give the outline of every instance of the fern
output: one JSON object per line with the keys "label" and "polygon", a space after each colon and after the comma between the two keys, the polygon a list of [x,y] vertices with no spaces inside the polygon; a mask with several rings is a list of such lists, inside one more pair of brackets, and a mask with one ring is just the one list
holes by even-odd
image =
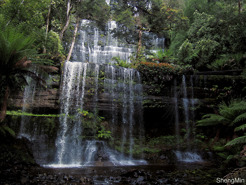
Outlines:
{"label": "fern", "polygon": [[225,146],[233,146],[241,144],[246,144],[246,136],[243,136],[236,138],[228,142]]}
{"label": "fern", "polygon": [[246,120],[246,112],[242,114],[241,114],[238,116],[233,120],[233,124],[235,125]]}
{"label": "fern", "polygon": [[221,125],[226,125],[229,121],[229,120],[220,115],[214,114],[208,114],[204,116],[203,115],[203,119],[198,121],[197,122],[197,126],[214,126],[219,125],[223,124]]}
{"label": "fern", "polygon": [[234,102],[233,100],[229,106],[228,106],[224,103],[219,106],[220,110],[220,112],[219,110],[220,115],[224,116],[224,117],[233,121],[235,118],[236,117],[246,112],[246,102],[244,101],[240,101],[234,100]]}
{"label": "fern", "polygon": [[1,127],[0,125],[0,133],[4,136],[6,136],[8,134],[14,137],[15,137],[15,133],[10,127],[2,125]]}
{"label": "fern", "polygon": [[235,128],[234,130],[235,132],[242,131],[246,130],[246,124],[242,124],[244,125],[241,125]]}

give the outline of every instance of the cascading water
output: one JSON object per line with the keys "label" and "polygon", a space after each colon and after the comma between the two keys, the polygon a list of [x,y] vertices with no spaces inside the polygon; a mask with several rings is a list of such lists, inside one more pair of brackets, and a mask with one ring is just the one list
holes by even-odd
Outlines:
{"label": "cascading water", "polygon": [[[34,97],[35,93],[36,85],[35,83],[31,83],[32,81],[33,80],[29,77],[27,77],[27,81],[29,85],[26,86],[24,90],[23,103],[22,108],[22,112],[27,112],[29,108],[31,103],[34,101]],[[30,128],[28,124],[29,122],[29,117],[22,115],[21,118],[21,123],[19,132],[18,136],[19,138],[24,137],[30,140],[31,140],[32,136],[30,132],[27,129],[28,126]]]}
{"label": "cascading water", "polygon": [[175,78],[174,83],[174,105],[175,121],[175,133],[178,146],[178,150],[179,148],[180,137],[179,120],[179,114],[178,105],[178,101],[177,86],[177,81]]}
{"label": "cascading water", "polygon": [[[87,67],[87,63],[75,62],[71,63],[66,61],[64,69],[63,84],[61,96],[60,101],[61,99],[61,103],[60,130],[56,142],[57,152],[56,156],[57,156],[56,163],[59,165],[65,164],[74,165],[81,163],[81,151],[80,153],[81,141],[80,136],[82,131],[81,120],[79,116],[75,117],[75,121],[68,116],[75,115],[79,109],[83,110],[83,102],[85,83],[85,79]],[[83,81],[80,80],[81,72],[83,75]]]}
{"label": "cascading water", "polygon": [[182,76],[182,80],[183,96],[183,103],[184,113],[186,128],[186,137],[187,139],[188,145],[189,147],[190,133],[190,127],[189,112],[189,100],[187,96],[187,92],[186,79],[185,75]]}
{"label": "cascading water", "polygon": [[128,45],[128,46],[118,42],[116,38],[115,39],[111,33],[113,29],[117,28],[116,22],[114,21],[109,21],[107,25],[107,31],[99,31],[93,24],[93,22],[86,20],[82,20],[80,25],[81,29],[79,30],[79,34],[78,38],[79,42],[75,45],[72,57],[73,62],[74,61],[80,61],[94,63],[106,64],[111,62],[112,63],[111,59],[114,57],[118,57],[122,59],[123,60],[130,62],[129,58],[132,52],[134,51],[133,46],[132,47]]}
{"label": "cascading water", "polygon": [[187,152],[175,151],[176,156],[178,160],[178,161],[190,163],[199,162],[203,162],[203,161],[202,157],[198,154],[194,152]]}
{"label": "cascading water", "polygon": [[187,148],[188,151],[180,151],[179,142],[180,142],[179,121],[178,101],[177,90],[177,82],[175,78],[174,83],[174,96],[175,116],[175,130],[178,144],[177,151],[174,151],[178,161],[191,163],[192,162],[203,162],[203,160],[200,155],[195,152],[191,152],[191,149],[192,150],[190,141],[191,139],[191,131],[193,131],[193,127],[194,125],[190,122],[194,122],[195,116],[194,108],[196,103],[197,103],[197,99],[194,99],[193,80],[193,76],[190,76],[190,82],[189,80],[190,86],[190,90],[191,94],[190,98],[188,98],[186,77],[184,74],[182,77],[182,96],[183,94],[182,100],[184,120],[186,127],[186,137],[185,135]]}
{"label": "cascading water", "polygon": [[[140,76],[136,70],[119,67],[107,64],[111,62],[111,57],[119,57],[124,60],[128,60],[133,50],[125,47],[121,44],[111,35],[110,31],[117,27],[114,21],[108,22],[108,32],[102,32],[90,25],[92,23],[86,20],[82,20],[80,34],[80,36],[76,43],[72,56],[72,61],[66,61],[64,67],[63,84],[60,97],[61,110],[60,125],[56,141],[56,160],[48,166],[57,167],[65,167],[89,165],[124,165],[147,164],[142,160],[133,160],[134,138],[142,137],[143,133],[142,118],[142,88]],[[110,129],[112,136],[121,141],[121,146],[118,151],[109,148],[108,144],[104,141],[96,139],[95,133],[92,135],[91,131],[85,130],[83,125],[87,124],[80,113],[85,110],[89,110],[93,112],[94,116],[98,116],[98,110],[104,110],[108,116],[107,119],[106,127]]]}

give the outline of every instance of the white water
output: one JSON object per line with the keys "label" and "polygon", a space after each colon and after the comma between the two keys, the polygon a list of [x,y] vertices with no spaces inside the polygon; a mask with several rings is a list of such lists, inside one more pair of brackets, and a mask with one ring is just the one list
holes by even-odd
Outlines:
{"label": "white water", "polygon": [[114,21],[109,21],[107,27],[107,31],[99,31],[97,27],[96,29],[93,25],[93,22],[86,20],[82,20],[81,23],[80,28],[82,28],[78,31],[79,36],[73,51],[72,58],[73,61],[79,61],[104,64],[110,63],[114,63],[111,61],[112,57],[118,57],[122,59],[123,60],[130,62],[129,58],[132,52],[134,51],[133,46],[130,46],[124,47],[124,45],[120,44],[117,39],[113,37],[114,36],[110,33],[113,29],[117,28],[116,22]]}
{"label": "white water", "polygon": [[175,155],[176,155],[178,161],[188,163],[203,162],[203,161],[202,157],[198,154],[194,152],[187,152],[175,151]]}
{"label": "white water", "polygon": [[[75,62],[71,63],[66,61],[64,69],[63,83],[60,101],[61,101],[61,109],[60,126],[60,130],[56,141],[57,153],[57,164],[77,164],[81,163],[81,151],[80,153],[81,141],[80,137],[82,130],[81,121],[80,117],[75,117],[76,122],[68,117],[72,115],[75,115],[79,108],[81,111],[83,108],[83,103],[85,83],[85,79],[87,68],[87,63]],[[83,75],[83,81],[80,80],[81,74]]]}
{"label": "white water", "polygon": [[[60,97],[61,111],[60,126],[56,141],[56,160],[47,166],[52,167],[75,167],[97,165],[129,165],[146,164],[145,160],[133,160],[134,137],[141,137],[143,130],[142,122],[135,123],[135,119],[141,120],[142,113],[135,113],[137,105],[138,112],[142,111],[139,104],[142,104],[142,86],[140,82],[140,76],[138,72],[132,69],[117,67],[107,64],[111,62],[112,57],[117,56],[124,60],[129,61],[129,57],[133,49],[126,47],[118,42],[109,31],[117,27],[116,23],[112,21],[108,23],[108,31],[103,33],[92,26],[88,26],[91,22],[86,20],[82,20],[80,32],[80,36],[77,40],[72,56],[72,61],[65,62],[63,80],[63,84]],[[77,112],[78,109],[85,110],[88,108],[97,116],[99,103],[99,88],[99,72],[104,75],[103,95],[112,107],[106,108],[111,118],[109,119],[110,129],[113,137],[121,138],[121,153],[115,150],[109,148],[106,142],[93,139],[82,139],[85,137],[83,129],[83,121]],[[89,101],[89,94],[93,92],[93,98]],[[120,136],[117,132],[121,126],[122,133]],[[74,114],[75,118],[71,119]],[[87,107],[83,106],[87,103]]]}
{"label": "white water", "polygon": [[[29,77],[27,77],[27,81],[29,85],[27,85],[25,86],[23,99],[22,112],[27,112],[29,108],[30,110],[31,105],[34,100],[35,91],[36,89],[36,85],[35,83],[31,83],[32,81],[33,80]],[[21,123],[19,132],[18,137],[19,138],[24,137],[28,139],[28,140],[32,140],[32,139],[34,132],[32,134],[30,133],[28,127],[31,126],[27,123],[29,123],[29,117],[22,115],[21,118]]]}
{"label": "white water", "polygon": [[183,96],[183,103],[184,113],[186,128],[186,136],[188,143],[189,146],[190,134],[190,127],[189,112],[189,100],[187,96],[187,92],[186,79],[185,75],[182,76],[182,80]]}
{"label": "white water", "polygon": [[174,100],[173,98],[174,102],[174,106],[175,122],[175,133],[178,146],[179,149],[180,136],[179,121],[179,114],[178,105],[178,101],[177,86],[177,81],[175,78],[174,83]]}

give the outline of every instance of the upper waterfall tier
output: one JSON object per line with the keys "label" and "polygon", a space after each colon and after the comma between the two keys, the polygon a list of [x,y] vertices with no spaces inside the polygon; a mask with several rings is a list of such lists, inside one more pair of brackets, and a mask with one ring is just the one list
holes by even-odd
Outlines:
{"label": "upper waterfall tier", "polygon": [[[124,40],[120,40],[116,38],[114,38],[112,32],[114,29],[118,29],[116,21],[108,21],[105,31],[101,30],[95,26],[93,22],[88,20],[81,20],[77,38],[72,54],[71,61],[77,61],[93,63],[104,64],[113,63],[112,58],[114,57],[118,57],[123,60],[130,62],[130,58],[131,54],[135,51],[135,45],[127,44]],[[153,49],[164,48],[164,38],[160,38],[150,33],[145,33],[145,36],[148,37],[148,43],[149,49]]]}

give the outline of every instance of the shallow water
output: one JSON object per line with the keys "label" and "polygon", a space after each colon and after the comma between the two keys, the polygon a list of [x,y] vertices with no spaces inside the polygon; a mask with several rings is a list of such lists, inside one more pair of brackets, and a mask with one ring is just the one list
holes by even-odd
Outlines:
{"label": "shallow water", "polygon": [[133,184],[137,183],[144,184],[167,184],[164,182],[169,182],[176,181],[178,182],[174,184],[181,184],[182,177],[181,179],[175,179],[170,181],[168,174],[176,171],[181,171],[202,169],[209,165],[206,163],[180,163],[176,165],[160,165],[156,164],[136,166],[91,166],[72,168],[44,168],[43,171],[48,174],[57,174],[61,175],[62,174],[71,175],[78,178],[82,176],[92,179],[93,184]]}

